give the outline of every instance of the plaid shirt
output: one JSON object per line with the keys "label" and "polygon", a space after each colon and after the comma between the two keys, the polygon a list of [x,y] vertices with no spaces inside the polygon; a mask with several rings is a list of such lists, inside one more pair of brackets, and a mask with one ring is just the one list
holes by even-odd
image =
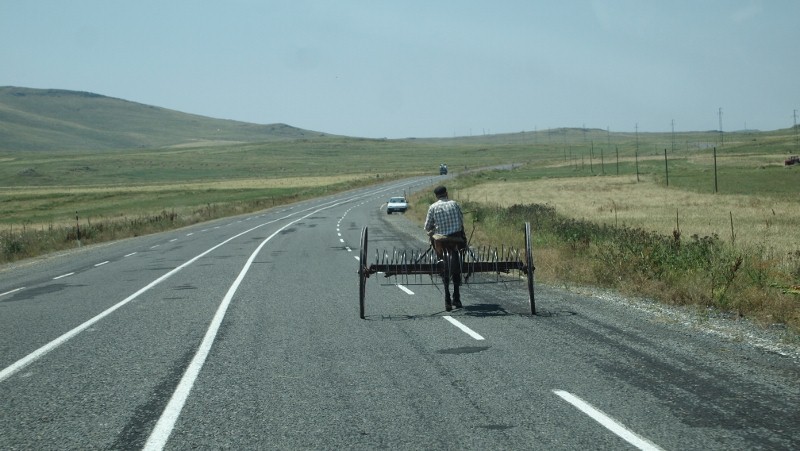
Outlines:
{"label": "plaid shirt", "polygon": [[449,235],[463,230],[463,214],[458,204],[454,201],[444,198],[438,200],[429,207],[426,218],[424,229],[429,232],[434,230],[436,234]]}

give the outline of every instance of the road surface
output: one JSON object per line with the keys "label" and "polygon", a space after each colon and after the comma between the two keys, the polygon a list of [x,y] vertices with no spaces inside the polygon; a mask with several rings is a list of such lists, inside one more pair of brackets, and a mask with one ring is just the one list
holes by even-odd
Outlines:
{"label": "road surface", "polygon": [[0,281],[0,449],[638,449],[800,449],[800,364],[796,358],[687,326],[675,319],[602,296],[536,285],[538,316],[530,316],[526,284],[472,285],[462,289],[465,308],[445,313],[439,286],[383,286],[373,277],[368,280],[366,320],[359,319],[357,261],[361,229],[369,226],[369,249],[424,248],[424,233],[399,214],[387,215],[383,207],[389,197],[432,186],[435,178],[405,180],[174,231],[91,247],[3,269]]}

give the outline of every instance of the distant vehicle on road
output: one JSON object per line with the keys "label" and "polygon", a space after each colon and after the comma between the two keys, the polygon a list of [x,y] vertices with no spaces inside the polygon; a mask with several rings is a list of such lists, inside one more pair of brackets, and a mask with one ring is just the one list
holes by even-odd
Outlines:
{"label": "distant vehicle on road", "polygon": [[442,163],[441,165],[440,163],[440,175],[445,175],[448,173],[448,169],[446,164]]}
{"label": "distant vehicle on road", "polygon": [[404,197],[393,197],[388,200],[387,205],[387,214],[391,214],[394,212],[400,212],[405,213],[408,208],[408,203]]}

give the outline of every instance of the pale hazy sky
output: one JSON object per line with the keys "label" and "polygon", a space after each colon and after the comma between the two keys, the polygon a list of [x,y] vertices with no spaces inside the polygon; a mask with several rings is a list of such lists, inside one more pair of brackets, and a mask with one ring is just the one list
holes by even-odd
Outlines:
{"label": "pale hazy sky", "polygon": [[279,123],[329,133],[376,138],[431,137],[540,130],[559,127],[582,127],[629,131],[666,131],[679,131],[719,129],[719,108],[725,132],[746,128],[768,130],[792,127],[794,110],[800,110],[800,0],[485,0],[336,0],[324,1],[194,0],[0,0],[0,86],[81,90],[200,115],[264,124]]}

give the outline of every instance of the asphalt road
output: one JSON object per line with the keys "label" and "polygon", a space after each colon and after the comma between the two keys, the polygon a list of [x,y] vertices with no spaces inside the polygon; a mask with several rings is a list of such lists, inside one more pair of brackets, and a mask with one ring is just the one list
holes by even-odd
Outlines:
{"label": "asphalt road", "polygon": [[366,319],[359,319],[357,271],[361,229],[369,226],[369,249],[424,248],[423,233],[398,214],[387,215],[382,207],[388,197],[436,183],[432,178],[393,183],[170,232],[87,248],[3,269],[0,273],[0,449],[549,449],[800,449],[800,362],[794,357],[687,326],[677,319],[604,296],[536,285],[538,316],[529,315],[526,284],[471,285],[462,289],[465,308],[445,313],[441,288],[435,285],[383,286],[377,276],[368,279]]}

